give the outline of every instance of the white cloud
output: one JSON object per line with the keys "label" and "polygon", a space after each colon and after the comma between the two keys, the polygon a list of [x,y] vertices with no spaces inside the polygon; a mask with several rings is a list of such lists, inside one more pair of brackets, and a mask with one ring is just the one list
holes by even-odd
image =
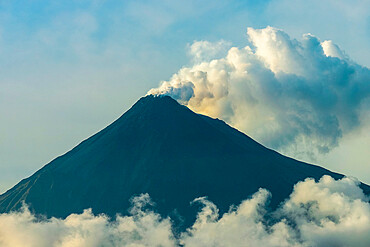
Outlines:
{"label": "white cloud", "polygon": [[[253,47],[247,46],[243,48],[232,47],[220,58],[210,59],[209,55],[215,51],[220,51],[220,44],[207,42],[194,42],[194,64],[179,70],[169,81],[165,81],[157,88],[150,90],[148,94],[167,94],[199,113],[221,118],[266,145],[297,157],[304,157],[311,156],[316,153],[326,153],[336,146],[342,136],[360,127],[362,117],[369,108],[370,83],[370,70],[351,61],[339,47],[330,41],[321,42],[317,37],[307,33],[300,41],[292,39],[284,31],[270,27],[263,29],[248,28],[248,35]],[[204,52],[208,56],[200,56]],[[204,57],[203,61],[198,59]]]}
{"label": "white cloud", "polygon": [[25,206],[22,211],[0,215],[0,246],[25,247],[47,247],[124,246],[176,246],[180,244],[186,247],[211,246],[263,246],[270,247],[274,246],[301,247],[315,246],[319,247],[336,246],[354,246],[358,247],[370,245],[370,205],[367,198],[358,186],[359,182],[355,179],[346,177],[337,181],[327,175],[317,182],[312,179],[307,179],[297,184],[289,198],[274,212],[267,212],[266,205],[271,195],[267,190],[261,189],[250,198],[244,201],[238,206],[231,207],[230,211],[220,216],[216,205],[204,198],[197,198],[193,203],[202,203],[203,207],[193,225],[175,238],[172,232],[172,226],[171,219],[163,217],[145,208],[151,204],[149,195],[145,194],[133,199],[133,206],[130,216],[118,216],[114,221],[103,215],[93,215],[91,210],[86,210],[81,214],[72,214],[65,219],[40,219],[31,214]]}
{"label": "white cloud", "polygon": [[71,214],[65,220],[53,218],[49,220],[40,220],[30,213],[28,209],[24,206],[21,212],[0,215],[0,246],[13,247],[55,247],[71,247],[126,246],[134,247],[145,246],[174,246],[175,242],[171,230],[171,224],[169,219],[162,219],[159,215],[152,212],[147,213],[142,210],[142,206],[148,202],[148,195],[143,195],[134,201],[133,215],[124,217],[118,216],[115,221],[110,221],[109,218],[103,215],[93,215],[91,210],[86,210],[81,214]]}
{"label": "white cloud", "polygon": [[303,182],[297,184],[289,199],[282,208],[282,214],[294,222],[299,225],[299,229],[303,240],[313,246],[368,246],[370,243],[370,236],[366,233],[370,232],[370,205],[367,198],[358,186],[359,182],[355,179],[347,178],[337,181],[328,176],[324,176],[318,183],[311,179],[307,179]]}
{"label": "white cloud", "polygon": [[348,58],[340,48],[330,40],[327,40],[323,42],[322,41],[321,45],[323,49],[325,55],[327,56],[336,57],[343,60],[344,59],[348,59]]}

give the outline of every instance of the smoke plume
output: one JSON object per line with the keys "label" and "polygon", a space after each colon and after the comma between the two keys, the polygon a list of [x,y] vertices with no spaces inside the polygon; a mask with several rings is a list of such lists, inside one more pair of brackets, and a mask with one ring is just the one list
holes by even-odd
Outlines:
{"label": "smoke plume", "polygon": [[326,153],[336,146],[343,135],[361,127],[361,120],[370,108],[370,70],[355,63],[336,45],[331,41],[322,41],[310,34],[304,35],[301,40],[292,39],[284,31],[271,27],[263,29],[248,28],[248,35],[251,45],[243,48],[234,47],[229,48],[230,44],[224,41],[216,43],[204,41],[194,42],[190,49],[193,65],[181,68],[169,81],[163,81],[158,88],[152,89],[147,93],[159,95],[169,95],[196,112],[220,118],[269,147],[299,157],[301,151],[305,157],[319,153]]}

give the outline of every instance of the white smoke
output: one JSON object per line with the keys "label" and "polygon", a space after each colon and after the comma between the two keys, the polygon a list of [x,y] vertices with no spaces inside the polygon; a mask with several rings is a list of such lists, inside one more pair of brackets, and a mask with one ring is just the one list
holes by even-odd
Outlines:
{"label": "white smoke", "polygon": [[[268,191],[261,189],[254,194],[252,198],[244,201],[238,207],[232,207],[229,212],[220,217],[216,205],[204,198],[199,198],[194,201],[203,204],[203,208],[198,214],[196,222],[187,230],[175,238],[172,232],[171,219],[162,217],[152,211],[144,210],[145,205],[150,204],[150,197],[146,194],[134,199],[130,216],[118,216],[114,221],[103,215],[93,215],[91,210],[86,210],[81,214],[73,214],[64,219],[39,219],[30,213],[26,207],[19,212],[0,215],[0,247],[83,247],[106,246],[168,246],[172,247],[182,245],[186,247],[215,246],[263,246],[268,247],[277,246],[298,247],[315,246],[319,247],[336,246],[370,247],[370,205],[367,198],[358,186],[360,182],[351,178],[344,178],[337,181],[328,176],[324,176],[318,183],[309,178],[297,184],[287,201],[277,210],[267,217],[266,204],[270,195]],[[267,218],[274,219],[268,222]]]}
{"label": "white smoke", "polygon": [[[147,93],[169,95],[196,112],[221,118],[269,147],[297,156],[303,150],[304,154],[326,153],[336,146],[341,137],[361,126],[361,118],[370,110],[370,70],[355,63],[336,45],[331,41],[322,41],[310,34],[306,34],[300,41],[290,38],[284,31],[270,27],[263,29],[248,28],[248,37],[253,46],[241,48],[233,47],[227,50],[229,44],[225,42],[214,43],[202,41],[193,43],[190,50],[194,64],[181,69],[168,81],[163,81],[158,88],[152,89]],[[223,57],[218,54],[226,49]],[[216,53],[218,58],[210,59]]]}

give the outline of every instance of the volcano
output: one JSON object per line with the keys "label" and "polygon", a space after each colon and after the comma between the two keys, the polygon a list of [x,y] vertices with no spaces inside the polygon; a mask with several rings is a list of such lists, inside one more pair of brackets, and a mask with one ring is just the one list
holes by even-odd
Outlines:
{"label": "volcano", "polygon": [[[154,96],[150,95],[142,98],[117,120],[101,131],[87,139],[68,152],[50,162],[31,176],[21,181],[7,192],[0,196],[0,212],[7,212],[19,209],[24,201],[32,212],[50,217],[65,217],[72,213],[79,213],[90,207],[95,214],[103,213],[113,217],[118,213],[126,215],[130,206],[130,198],[147,192],[156,204],[155,209],[163,215],[178,215],[185,224],[192,222],[195,208],[189,203],[196,198],[206,196],[219,207],[221,213],[227,211],[231,205],[236,205],[254,193],[260,188],[265,188],[272,192],[270,207],[277,207],[292,191],[294,184],[308,177],[318,179],[327,174],[338,180],[344,176],[320,167],[304,163],[282,155],[261,145],[246,135],[220,120],[197,114],[168,96]],[[370,186],[360,184],[366,195],[370,192]]]}

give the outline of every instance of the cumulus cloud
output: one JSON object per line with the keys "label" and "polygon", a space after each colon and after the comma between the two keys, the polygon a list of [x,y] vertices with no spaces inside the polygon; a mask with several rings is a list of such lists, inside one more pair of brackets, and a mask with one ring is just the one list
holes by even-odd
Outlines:
{"label": "cumulus cloud", "polygon": [[[301,40],[292,39],[284,31],[271,27],[263,29],[248,28],[247,34],[252,45],[241,48],[233,47],[224,52],[224,56],[219,55],[226,46],[221,43],[195,42],[190,48],[194,63],[190,66],[183,67],[168,81],[163,81],[158,88],[151,89],[148,93],[169,95],[196,112],[223,119],[269,147],[298,156],[302,151],[304,156],[320,153],[326,153],[336,146],[342,136],[360,127],[362,117],[370,107],[370,70],[351,61],[345,53],[331,41],[322,41],[310,34],[303,35]],[[219,54],[215,59],[214,54]]]}
{"label": "cumulus cloud", "polygon": [[65,219],[52,218],[48,220],[40,220],[30,213],[25,205],[20,212],[0,215],[0,246],[8,247],[65,247],[132,246],[174,246],[175,242],[171,230],[171,224],[169,219],[163,219],[156,213],[143,211],[143,207],[149,203],[149,196],[146,194],[138,197],[133,200],[134,205],[131,211],[132,215],[123,217],[118,215],[114,222],[104,215],[93,215],[91,209],[86,210],[81,214],[71,214]]}
{"label": "cumulus cloud", "polygon": [[72,214],[65,219],[40,219],[31,214],[25,206],[21,211],[0,215],[0,246],[56,247],[127,246],[172,246],[198,247],[203,246],[267,246],[305,247],[312,246],[322,247],[333,246],[354,246],[358,247],[370,245],[370,205],[367,198],[359,187],[359,182],[355,179],[346,177],[337,181],[327,175],[317,182],[312,179],[307,179],[297,184],[289,198],[274,212],[270,212],[265,208],[271,195],[266,189],[261,189],[250,198],[244,201],[239,206],[232,206],[227,214],[220,216],[216,205],[209,201],[205,197],[195,199],[193,203],[201,203],[203,206],[192,226],[175,237],[173,233],[171,219],[162,217],[146,207],[152,205],[148,193],[132,199],[133,205],[130,216],[117,216],[114,221],[103,215],[93,215],[92,210],[86,210],[81,214]]}
{"label": "cumulus cloud", "polygon": [[337,181],[329,176],[325,176],[317,183],[312,179],[307,179],[303,182],[297,184],[289,199],[283,206],[281,210],[283,217],[287,217],[290,221],[299,226],[299,232],[301,235],[301,239],[305,241],[310,246],[369,246],[370,242],[370,237],[368,233],[370,232],[370,207],[369,200],[358,186],[359,182],[355,179],[347,178]]}

